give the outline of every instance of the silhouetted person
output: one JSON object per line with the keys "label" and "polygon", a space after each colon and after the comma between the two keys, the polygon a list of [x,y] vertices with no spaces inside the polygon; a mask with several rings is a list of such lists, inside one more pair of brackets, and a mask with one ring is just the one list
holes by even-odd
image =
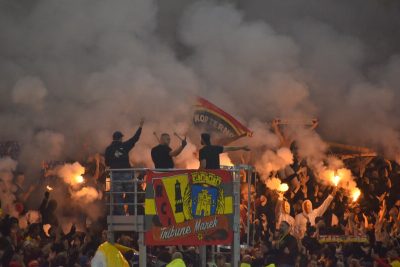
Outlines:
{"label": "silhouetted person", "polygon": [[303,212],[296,215],[295,218],[295,233],[298,239],[299,238],[303,238],[304,234],[306,231],[307,227],[307,223],[311,223],[311,226],[315,226],[315,219],[318,217],[322,217],[328,208],[335,196],[337,191],[337,187],[334,187],[332,192],[324,201],[318,208],[313,209],[312,203],[310,200],[306,199],[302,204],[302,208]]}
{"label": "silhouetted person", "polygon": [[279,235],[278,240],[273,241],[273,247],[275,251],[276,255],[276,266],[281,267],[279,266],[289,267],[293,267],[295,266],[298,253],[298,246],[296,238],[290,234],[290,226],[288,222],[282,221],[280,225],[279,231]]}
{"label": "silhouetted person", "polygon": [[[112,169],[127,169],[131,168],[129,157],[129,153],[139,139],[142,131],[142,127],[144,123],[143,118],[140,122],[140,125],[135,134],[135,135],[126,141],[122,141],[123,134],[119,131],[114,132],[113,136],[113,140],[111,144],[106,148],[105,155],[105,162],[108,167]],[[113,191],[118,192],[128,192],[125,195],[125,201],[129,203],[134,203],[134,195],[132,194],[134,191],[134,185],[131,183],[122,183],[118,181],[130,181],[134,174],[132,171],[112,171],[112,181]],[[115,215],[125,215],[124,210],[122,205],[114,205]],[[123,204],[123,194],[114,194],[114,204]],[[129,205],[129,213],[133,214],[134,209],[132,205]]]}
{"label": "silhouetted person", "polygon": [[226,152],[242,150],[247,151],[249,151],[249,148],[247,146],[233,147],[213,145],[212,146],[210,138],[211,140],[210,134],[206,133],[202,133],[201,136],[201,144],[204,146],[200,149],[199,154],[200,165],[199,169],[220,169],[220,162],[219,155]]}
{"label": "silhouetted person", "polygon": [[168,133],[163,133],[161,136],[160,140],[160,144],[152,148],[151,153],[152,159],[156,169],[170,169],[174,168],[174,164],[173,157],[175,157],[179,155],[187,144],[186,139],[182,140],[181,145],[177,149],[173,150],[169,147],[171,139]]}
{"label": "silhouetted person", "polygon": [[56,215],[55,212],[57,208],[57,201],[53,199],[49,200],[50,193],[47,191],[41,204],[39,210],[42,216],[42,223],[45,224],[49,224],[52,226],[58,226],[58,220]]}

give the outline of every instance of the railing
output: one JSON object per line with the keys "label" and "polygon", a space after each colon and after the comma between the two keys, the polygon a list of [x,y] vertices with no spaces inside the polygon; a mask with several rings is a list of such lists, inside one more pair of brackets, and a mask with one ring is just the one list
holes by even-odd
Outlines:
{"label": "railing", "polygon": [[[138,195],[146,193],[144,192],[138,192],[138,186],[139,186],[145,183],[144,178],[140,179],[139,176],[143,175],[148,169],[141,168],[139,169],[115,169],[109,170],[110,176],[110,187],[107,192],[110,200],[106,203],[109,207],[109,215],[117,215],[114,212],[115,206],[128,206],[128,207],[132,206],[134,211],[133,214],[128,215],[137,216],[138,214],[138,205],[143,203],[138,203]],[[115,200],[115,195],[120,195],[118,194],[133,195],[133,202],[115,203],[114,198]],[[122,186],[127,185],[132,185],[130,186],[134,191],[120,191],[116,190],[116,185]],[[131,175],[131,179],[127,179],[119,180],[114,179],[118,174]]]}
{"label": "railing", "polygon": [[[186,169],[159,169],[134,168],[130,169],[113,169],[109,170],[110,176],[109,191],[107,191],[108,199],[107,203],[109,212],[107,218],[109,237],[110,241],[114,241],[114,233],[120,231],[134,231],[139,233],[139,266],[142,267],[146,266],[146,248],[144,242],[144,213],[145,189],[143,188],[146,184],[145,180],[147,171],[164,172],[177,171]],[[239,266],[240,257],[240,208],[241,186],[241,173],[245,173],[248,187],[247,226],[247,244],[250,244],[251,239],[250,232],[251,179],[253,174],[253,167],[246,165],[232,166],[224,166],[220,168],[232,173],[233,181],[233,208],[234,212],[233,221],[233,230],[234,234],[233,243],[231,247],[231,252],[232,256],[231,261],[233,267]],[[117,195],[120,200],[121,195],[134,195],[127,198],[132,200],[131,202],[116,203],[115,199]],[[121,211],[121,209],[116,209],[116,207],[128,208],[128,214],[115,214],[116,210]],[[205,249],[202,256],[202,266],[205,266]],[[116,190],[124,187],[133,189],[132,191]],[[124,175],[124,179],[120,178]],[[130,179],[126,179],[130,175]]]}

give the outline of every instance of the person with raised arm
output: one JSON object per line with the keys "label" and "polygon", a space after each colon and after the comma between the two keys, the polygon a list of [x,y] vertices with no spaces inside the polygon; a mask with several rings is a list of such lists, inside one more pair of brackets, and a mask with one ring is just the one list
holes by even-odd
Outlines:
{"label": "person with raised arm", "polygon": [[174,150],[169,146],[170,144],[171,139],[169,134],[165,133],[164,132],[161,136],[159,145],[156,146],[152,148],[151,153],[152,160],[156,169],[172,169],[174,168],[174,164],[173,157],[175,157],[179,155],[183,150],[187,144],[186,137],[185,138],[181,140],[181,145],[177,148]]}
{"label": "person with raised arm", "polygon": [[[105,162],[107,166],[111,169],[127,169],[131,168],[129,156],[129,153],[133,148],[138,141],[139,140],[144,122],[144,119],[141,119],[139,127],[134,135],[129,139],[123,142],[123,134],[119,131],[113,132],[113,140],[111,144],[106,148],[105,155]],[[133,192],[134,188],[132,183],[124,183],[124,181],[128,181],[132,179],[133,175],[134,175],[132,171],[115,171],[112,173],[112,177],[113,187],[113,191],[117,192]],[[114,194],[114,204],[118,204],[114,206],[115,215],[125,215],[122,203],[123,203],[123,193],[119,194]],[[134,194],[128,193],[125,197],[125,201],[129,203],[134,203]],[[129,205],[128,209],[130,214],[133,214],[133,206]]]}
{"label": "person with raised arm", "polygon": [[303,202],[302,207],[302,212],[296,215],[295,218],[295,232],[296,236],[300,239],[303,238],[304,234],[306,231],[307,227],[307,223],[310,223],[311,226],[315,226],[315,219],[318,217],[322,217],[322,216],[325,212],[333,200],[335,195],[336,195],[337,189],[335,186],[332,192],[324,201],[318,208],[313,209],[311,201],[307,199]]}
{"label": "person with raised arm", "polygon": [[220,169],[220,160],[219,155],[226,152],[236,151],[240,150],[249,151],[250,149],[246,146],[220,146],[211,144],[211,138],[210,134],[206,133],[201,133],[201,143],[203,146],[199,152],[199,157],[200,165],[199,169]]}

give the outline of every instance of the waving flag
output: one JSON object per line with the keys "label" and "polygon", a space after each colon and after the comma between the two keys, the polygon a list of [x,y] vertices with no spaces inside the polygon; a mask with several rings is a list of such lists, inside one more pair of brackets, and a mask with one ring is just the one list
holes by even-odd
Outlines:
{"label": "waving flag", "polygon": [[224,136],[231,138],[246,136],[252,136],[252,132],[233,117],[204,98],[198,97],[196,102],[193,119],[193,124],[198,127],[202,128],[208,131],[218,132]]}

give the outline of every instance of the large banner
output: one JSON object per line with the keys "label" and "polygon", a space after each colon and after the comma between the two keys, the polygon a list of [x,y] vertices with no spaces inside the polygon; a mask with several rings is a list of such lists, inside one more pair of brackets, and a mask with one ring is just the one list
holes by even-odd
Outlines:
{"label": "large banner", "polygon": [[231,244],[233,235],[232,224],[233,226],[233,192],[232,177],[230,172],[222,170],[187,170],[183,171],[166,172],[162,173],[149,171],[147,175],[147,181],[145,207],[145,239],[146,245],[208,245]]}
{"label": "large banner", "polygon": [[232,138],[235,137],[240,137],[245,135],[252,136],[252,132],[233,117],[229,114],[224,111],[205,99],[198,97],[196,102],[195,107],[193,118],[193,123],[195,126],[203,128],[205,130],[212,132],[217,132],[224,136]]}

